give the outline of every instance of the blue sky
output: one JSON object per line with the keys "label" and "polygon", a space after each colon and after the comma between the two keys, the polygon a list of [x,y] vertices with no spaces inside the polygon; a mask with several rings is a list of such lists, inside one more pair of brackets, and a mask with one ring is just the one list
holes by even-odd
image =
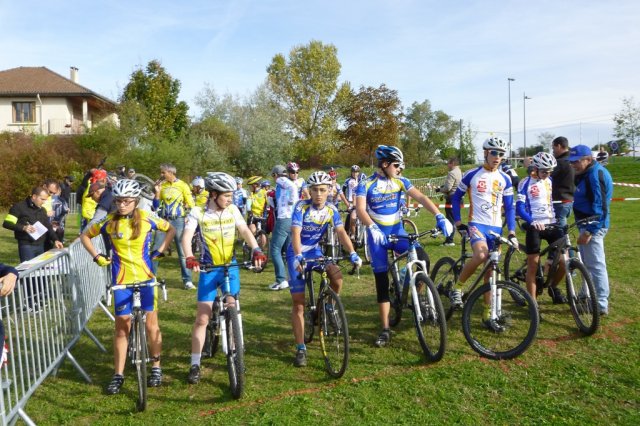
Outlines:
{"label": "blue sky", "polygon": [[80,84],[116,100],[135,68],[159,58],[168,72],[182,82],[182,98],[190,104],[193,116],[199,113],[192,100],[207,82],[220,94],[227,92],[243,96],[252,92],[266,77],[266,68],[274,56],[313,39],[336,45],[342,66],[341,81],[350,81],[353,87],[386,85],[397,91],[405,107],[428,98],[433,107],[470,123],[479,131],[478,141],[493,132],[508,140],[508,76],[516,79],[511,84],[512,139],[515,147],[523,145],[523,93],[532,98],[526,101],[527,145],[534,144],[542,131],[568,136],[572,143],[594,144],[612,139],[612,116],[622,107],[622,98],[632,96],[640,103],[640,1],[616,1],[376,1],[211,1],[42,1],[20,2],[0,0],[0,70],[20,66],[45,66],[67,77],[70,65],[80,68]]}

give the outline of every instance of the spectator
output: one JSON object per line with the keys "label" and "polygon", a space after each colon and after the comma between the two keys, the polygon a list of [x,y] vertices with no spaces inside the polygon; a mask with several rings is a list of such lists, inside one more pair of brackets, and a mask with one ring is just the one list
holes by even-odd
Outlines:
{"label": "spectator", "polygon": [[[15,268],[0,263],[0,298],[9,295],[14,289],[19,273]],[[2,348],[0,358],[0,368],[6,364],[8,357],[8,348],[5,342],[5,333],[3,321],[0,319],[0,344]]]}
{"label": "spectator", "polygon": [[81,232],[85,229],[88,223],[93,219],[97,205],[97,203],[93,198],[87,197],[91,184],[98,182],[102,182],[106,187],[107,181],[107,174],[105,170],[101,169],[92,169],[83,179],[83,181],[77,192],[77,196],[79,196],[78,201],[81,205],[81,214],[82,218],[81,223]]}
{"label": "spectator", "polygon": [[118,165],[116,168],[116,174],[118,178],[126,178],[127,176],[125,172],[126,172],[126,168],[125,165]]}
{"label": "spectator", "polygon": [[96,202],[96,206],[94,214],[90,220],[88,225],[99,222],[107,216],[113,209],[113,202],[114,202],[111,188],[102,181],[97,181],[90,186],[87,197],[92,198]]}
{"label": "spectator", "polygon": [[135,179],[136,175],[136,172],[134,168],[129,168],[129,170],[127,172],[127,178],[130,179]]}
{"label": "spectator", "polygon": [[[56,248],[61,249],[63,246],[53,229],[43,205],[49,198],[47,191],[42,187],[38,186],[33,188],[31,192],[31,196],[13,205],[10,209],[3,223],[4,228],[14,231],[14,236],[18,243],[18,249],[20,261],[23,262],[30,260],[45,252],[45,242],[50,239]],[[46,232],[36,238],[38,223],[46,228]]]}
{"label": "spectator", "polygon": [[44,183],[43,182],[43,187],[47,192],[50,195],[43,205],[46,211],[49,218],[53,217],[54,213],[52,203],[53,205],[53,196],[59,193],[60,187],[59,183],[53,179],[46,179]]}
{"label": "spectator", "polygon": [[64,242],[64,231],[66,224],[66,217],[70,210],[67,201],[63,198],[61,194],[62,187],[61,185],[57,193],[51,196],[52,202],[53,216],[50,218],[52,226],[58,237],[61,242]]}
{"label": "spectator", "polygon": [[599,151],[596,157],[597,162],[604,166],[608,165],[608,159],[609,155],[604,146],[600,146]]}
{"label": "spectator", "polygon": [[[438,188],[436,188],[436,192],[440,192],[444,195],[446,204],[445,209],[446,217],[452,224],[454,221],[451,204],[451,197],[455,192],[462,178],[461,172],[458,158],[453,157],[448,160],[447,166],[449,170],[444,184]],[[454,246],[455,244],[453,240],[454,236],[454,232],[445,239],[443,246]]]}
{"label": "spectator", "polygon": [[610,219],[610,203],[613,193],[612,179],[607,169],[593,159],[590,148],[585,145],[578,145],[570,150],[569,161],[576,174],[575,180],[576,184],[573,208],[576,221],[595,215],[600,217],[598,222],[579,226],[580,234],[577,241],[583,262],[591,274],[597,295],[601,315],[608,315],[609,284],[604,245],[604,238],[608,230]]}
{"label": "spectator", "polygon": [[60,194],[61,198],[65,201],[68,206],[70,206],[70,197],[72,189],[71,190],[71,185],[74,181],[75,180],[73,176],[65,176],[63,181],[60,186],[61,192]]}
{"label": "spectator", "polygon": [[569,143],[566,137],[558,136],[552,142],[552,146],[553,154],[557,162],[557,166],[551,174],[551,179],[553,183],[552,192],[552,199],[557,223],[561,226],[565,226],[570,215],[573,206],[575,186],[574,180],[575,174],[574,170],[569,163]]}

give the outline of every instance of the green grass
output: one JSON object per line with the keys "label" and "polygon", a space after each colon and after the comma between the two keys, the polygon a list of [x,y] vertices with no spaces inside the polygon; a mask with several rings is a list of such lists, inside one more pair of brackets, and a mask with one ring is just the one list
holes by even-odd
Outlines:
{"label": "green grass", "polygon": [[[318,341],[309,344],[309,367],[300,369],[293,368],[294,344],[289,322],[290,302],[289,292],[271,292],[265,287],[274,280],[272,266],[264,274],[242,273],[242,305],[246,345],[247,387],[243,400],[231,399],[223,356],[204,361],[203,380],[195,387],[185,382],[189,366],[190,334],[195,312],[195,292],[182,291],[176,257],[165,260],[161,267],[161,275],[167,277],[170,288],[168,303],[160,302],[160,321],[164,339],[163,362],[165,382],[161,388],[151,389],[147,412],[134,413],[136,394],[134,373],[128,368],[122,395],[104,396],[102,390],[112,374],[112,353],[101,353],[87,337],[82,337],[72,352],[95,382],[87,385],[67,361],[56,376],[47,379],[27,404],[26,411],[38,424],[228,424],[447,424],[631,424],[640,424],[640,309],[638,301],[640,202],[612,202],[612,225],[605,241],[611,286],[610,316],[603,318],[601,329],[591,338],[579,337],[566,306],[553,306],[546,294],[539,299],[544,317],[536,342],[522,356],[510,361],[490,361],[481,358],[471,350],[462,336],[459,313],[449,322],[449,344],[444,359],[434,365],[424,362],[408,311],[394,332],[391,346],[382,350],[372,347],[379,328],[372,276],[368,267],[363,268],[360,280],[345,274],[343,300],[347,309],[351,338],[350,366],[342,380],[332,380],[324,373]],[[610,167],[615,181],[640,183],[640,163],[617,161]],[[95,311],[89,327],[108,348],[114,326],[101,311]],[[459,256],[459,247],[440,247],[441,240],[423,240],[433,262],[444,255]],[[16,247],[9,232],[0,232],[0,253],[5,261],[15,260]],[[420,230],[434,227],[434,219],[422,211],[417,219]],[[637,197],[640,189],[615,187],[615,197]]]}

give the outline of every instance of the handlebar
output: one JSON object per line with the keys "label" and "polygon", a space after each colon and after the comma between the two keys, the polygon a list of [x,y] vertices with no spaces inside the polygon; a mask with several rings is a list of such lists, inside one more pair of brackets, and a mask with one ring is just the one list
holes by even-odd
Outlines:
{"label": "handlebar", "polygon": [[488,233],[492,236],[496,238],[500,243],[505,244],[517,250],[519,250],[519,244],[515,244],[510,240],[501,236],[501,235],[493,231],[489,231]]}
{"label": "handlebar", "polygon": [[251,261],[247,261],[243,262],[230,263],[221,265],[207,264],[200,264],[200,269],[204,272],[208,272],[212,271],[216,269],[228,269],[234,267],[243,267],[258,273],[262,272],[264,268],[259,268],[255,267]]}
{"label": "handlebar", "polygon": [[387,237],[388,242],[397,242],[401,239],[406,239],[411,241],[415,241],[428,234],[433,238],[437,236],[440,231],[435,229],[424,231],[417,234],[413,234],[402,235],[392,234]]}
{"label": "handlebar", "polygon": [[166,283],[164,279],[158,281],[154,279],[153,280],[114,285],[108,287],[107,306],[111,306],[111,296],[114,290],[118,290],[125,289],[129,288],[138,289],[146,287],[154,287],[161,286],[163,295],[163,301],[167,302],[167,296]]}

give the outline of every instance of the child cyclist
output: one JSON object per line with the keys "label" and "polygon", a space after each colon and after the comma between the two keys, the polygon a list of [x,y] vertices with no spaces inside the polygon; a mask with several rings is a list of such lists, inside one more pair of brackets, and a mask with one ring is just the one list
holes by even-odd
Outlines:
{"label": "child cyclist", "polygon": [[[292,217],[291,234],[291,243],[287,250],[287,260],[290,291],[293,303],[291,317],[294,336],[297,348],[294,363],[296,367],[307,366],[306,347],[304,343],[304,320],[305,286],[303,275],[304,269],[310,270],[313,266],[313,262],[304,263],[305,259],[321,258],[322,254],[319,243],[331,222],[334,226],[340,242],[350,254],[350,261],[357,267],[361,266],[362,261],[354,250],[351,242],[345,230],[337,208],[333,205],[327,203],[327,198],[331,189],[332,179],[326,172],[318,171],[311,174],[307,181],[311,198],[299,201],[295,206]],[[339,294],[342,286],[343,278],[338,265],[332,264],[326,268],[331,288]]]}
{"label": "child cyclist", "polygon": [[[206,332],[206,326],[212,313],[213,300],[215,300],[217,287],[223,285],[225,277],[223,267],[207,272],[200,271],[200,264],[221,265],[235,263],[234,250],[235,234],[236,230],[252,249],[252,259],[255,266],[261,268],[266,259],[239,210],[233,203],[233,193],[237,187],[235,179],[226,173],[214,172],[205,177],[205,187],[210,195],[206,208],[195,207],[187,217],[182,242],[188,268],[201,273],[197,291],[197,312],[192,334],[191,355],[191,365],[187,381],[193,385],[200,381],[200,360]],[[239,272],[238,267],[229,269],[230,292],[225,301],[227,305],[234,306],[240,290]],[[199,260],[194,257],[191,248],[191,239],[199,226],[202,240],[202,252]]]}
{"label": "child cyclist", "polygon": [[[540,255],[541,238],[550,244],[563,237],[563,230],[553,227],[548,229],[545,225],[556,224],[555,213],[552,202],[552,183],[550,175],[558,164],[553,155],[545,152],[539,152],[532,157],[532,164],[535,170],[535,177],[529,176],[523,179],[518,191],[516,207],[517,213],[526,223],[526,250],[527,256],[526,281],[527,289],[534,300],[541,289],[536,289],[536,274]],[[566,303],[566,299],[557,285],[564,275],[564,265],[562,262],[557,274],[548,290],[554,304]],[[555,250],[551,249],[549,253],[551,259],[555,255]]]}
{"label": "child cyclist", "polygon": [[[128,179],[121,179],[113,187],[112,192],[115,199],[116,211],[108,215],[101,221],[89,226],[80,237],[81,243],[100,267],[111,265],[112,285],[155,282],[152,262],[165,250],[175,235],[175,228],[168,222],[138,208],[141,190],[138,182]],[[114,357],[114,365],[115,373],[106,390],[107,394],[118,394],[124,382],[123,374],[126,358],[126,354],[131,323],[132,301],[133,290],[128,288],[114,291],[115,310]],[[156,308],[157,287],[142,287],[141,292],[142,309],[146,312],[146,330],[149,341],[151,358],[153,361],[151,373],[148,378],[148,385],[153,387],[161,385],[162,373],[160,368],[161,336]],[[107,238],[112,248],[112,258],[97,252],[90,239],[101,234]],[[155,230],[166,232],[168,236],[156,251],[150,252],[152,234]]]}
{"label": "child cyclist", "polygon": [[[449,296],[453,307],[458,309],[463,306],[462,297],[462,289],[466,281],[489,256],[489,252],[495,244],[495,238],[488,232],[492,231],[498,234],[502,233],[502,210],[504,206],[509,238],[516,247],[518,243],[515,236],[515,210],[513,202],[513,190],[511,178],[499,168],[507,149],[507,145],[501,138],[491,137],[483,142],[484,158],[484,164],[465,173],[451,200],[452,206],[452,212],[456,226],[459,230],[468,232],[473,253],[472,258],[466,262],[455,285]],[[460,202],[466,192],[469,196],[469,224],[464,226],[461,222]],[[488,292],[485,296],[485,326],[496,331],[498,325],[488,318],[490,314],[488,303]],[[485,279],[490,279],[488,274]]]}
{"label": "child cyclist", "polygon": [[[407,235],[402,224],[400,196],[404,192],[421,204],[435,216],[438,227],[447,238],[453,231],[453,227],[430,199],[413,186],[409,180],[399,176],[404,167],[403,153],[397,147],[381,145],[376,148],[375,154],[378,161],[378,168],[377,172],[359,184],[356,190],[356,209],[358,217],[367,228],[367,235],[375,281],[380,320],[382,325],[382,331],[375,342],[376,346],[381,347],[386,346],[390,341],[389,316],[390,309],[388,263],[388,250],[393,250],[401,253],[408,249],[409,242],[405,238],[393,243],[388,243],[387,238],[390,234],[401,235]],[[428,256],[422,247],[417,247],[418,257],[428,263]]]}

